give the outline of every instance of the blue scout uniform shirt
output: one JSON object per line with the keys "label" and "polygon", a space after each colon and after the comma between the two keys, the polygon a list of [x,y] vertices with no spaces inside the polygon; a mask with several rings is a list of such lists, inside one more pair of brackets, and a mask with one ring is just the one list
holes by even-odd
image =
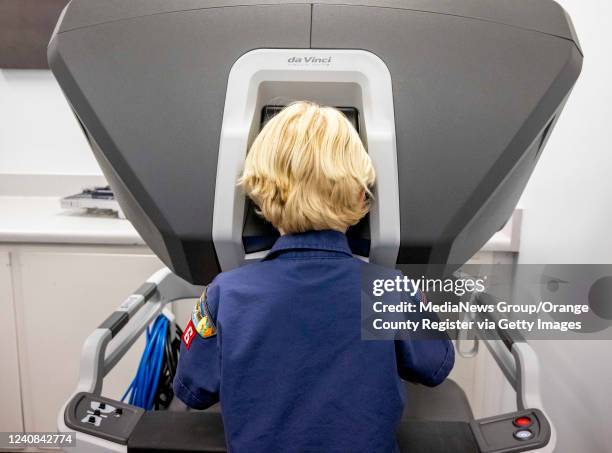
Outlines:
{"label": "blue scout uniform shirt", "polygon": [[212,283],[194,312],[193,321],[197,332],[182,345],[179,364],[174,383],[175,395],[190,407],[204,409],[220,400],[228,447],[231,452],[389,452],[396,450],[395,431],[403,410],[404,390],[400,377],[432,386],[442,382],[454,365],[454,348],[449,340],[405,341],[361,341],[361,315],[360,276],[364,266],[372,266],[353,257],[345,235],[334,231],[314,231],[280,237],[264,260],[219,275]]}

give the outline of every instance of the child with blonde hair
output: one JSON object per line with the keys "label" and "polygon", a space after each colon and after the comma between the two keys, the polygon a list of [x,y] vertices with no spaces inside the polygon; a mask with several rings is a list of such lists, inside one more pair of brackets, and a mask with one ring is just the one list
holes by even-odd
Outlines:
{"label": "child with blonde hair", "polygon": [[176,396],[190,407],[204,409],[220,401],[228,451],[237,452],[397,452],[395,433],[404,408],[404,389],[401,378],[431,386],[441,383],[453,367],[455,350],[449,340],[411,341],[365,341],[361,339],[361,275],[369,264],[353,256],[345,234],[348,227],[357,223],[367,214],[376,172],[355,128],[340,111],[308,102],[298,102],[288,106],[267,123],[250,147],[239,183],[258,208],[258,212],[282,234],[262,261],[218,275],[194,308],[192,321],[198,333],[189,344],[183,343],[174,388]]}
{"label": "child with blonde hair", "polygon": [[343,232],[364,217],[369,207],[364,198],[375,181],[375,172],[371,161],[355,129],[344,115],[334,108],[318,106],[312,103],[300,102],[288,106],[267,124],[255,140],[246,158],[244,172],[239,181],[249,196],[259,208],[261,214],[282,233],[302,233],[307,231],[329,229]]}

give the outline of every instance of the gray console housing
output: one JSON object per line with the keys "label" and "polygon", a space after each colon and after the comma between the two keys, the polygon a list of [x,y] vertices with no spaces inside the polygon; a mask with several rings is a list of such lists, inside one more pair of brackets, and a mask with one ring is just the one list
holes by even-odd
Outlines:
{"label": "gray console housing", "polygon": [[551,0],[347,0],[343,1],[201,0],[72,0],[62,15],[49,46],[49,64],[85,132],[97,158],[124,211],[153,251],[177,274],[192,283],[207,284],[220,270],[212,237],[212,226],[217,159],[228,77],[233,64],[244,54],[255,49],[362,49],[377,55],[388,67],[392,81],[399,179],[400,243],[397,263],[420,263],[450,271],[468,260],[509,218],[582,67],[582,53],[571,23],[563,9]]}

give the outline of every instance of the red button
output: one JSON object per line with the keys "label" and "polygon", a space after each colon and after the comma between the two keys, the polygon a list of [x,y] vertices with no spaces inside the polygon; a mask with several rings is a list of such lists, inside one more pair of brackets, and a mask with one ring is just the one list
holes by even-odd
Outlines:
{"label": "red button", "polygon": [[514,422],[515,426],[524,428],[529,426],[533,423],[532,422],[531,418],[526,416],[522,416],[514,419]]}

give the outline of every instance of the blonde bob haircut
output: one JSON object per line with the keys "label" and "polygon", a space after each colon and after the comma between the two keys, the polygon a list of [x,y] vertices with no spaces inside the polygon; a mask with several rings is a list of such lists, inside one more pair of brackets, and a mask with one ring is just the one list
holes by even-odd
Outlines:
{"label": "blonde bob haircut", "polygon": [[329,229],[345,232],[348,227],[357,223],[369,211],[370,188],[375,180],[375,172],[371,161],[354,127],[340,111],[329,107],[321,107],[311,102],[297,102],[288,106],[268,122],[253,143],[246,158],[244,171],[238,183],[259,208],[258,212],[283,234]]}

